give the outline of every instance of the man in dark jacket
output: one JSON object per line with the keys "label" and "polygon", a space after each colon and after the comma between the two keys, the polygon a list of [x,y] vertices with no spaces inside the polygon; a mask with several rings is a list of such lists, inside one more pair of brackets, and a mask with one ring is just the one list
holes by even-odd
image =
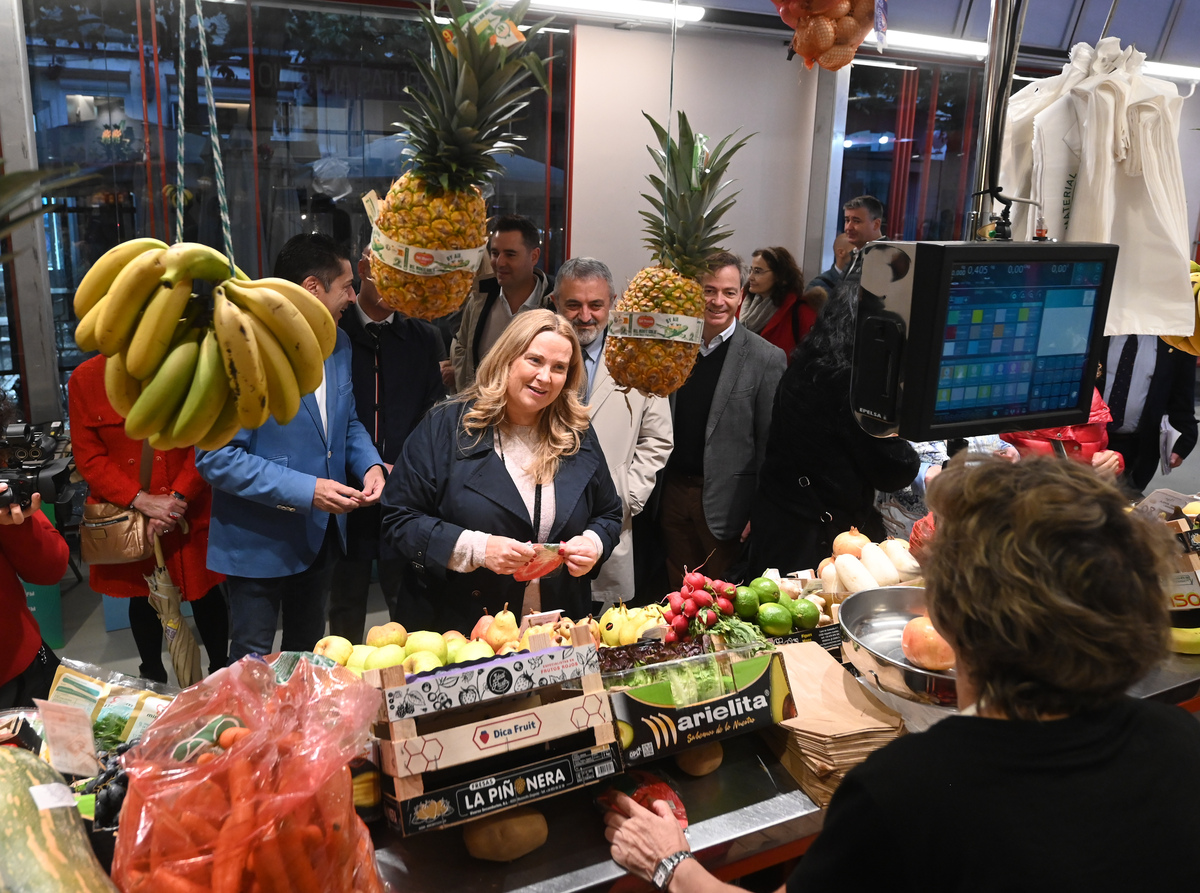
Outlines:
{"label": "man in dark jacket", "polygon": [[[365,251],[356,268],[361,281],[357,303],[341,316],[340,326],[350,338],[352,349],[352,381],[357,414],[370,435],[389,472],[411,430],[431,406],[446,395],[438,365],[443,353],[439,332],[432,324],[396,313],[382,303],[370,274],[369,259]],[[391,619],[413,628],[425,628],[428,618],[416,616],[401,584],[401,559],[380,542],[380,513],[378,505],[355,512],[348,519],[347,551],[335,574],[329,609],[330,632],[356,643],[363,641],[367,599],[373,561],[378,557],[378,576]]]}
{"label": "man in dark jacket", "polygon": [[1168,455],[1170,468],[1177,467],[1197,443],[1197,422],[1194,409],[1196,358],[1167,344],[1155,336],[1129,335],[1106,339],[1106,352],[1098,385],[1114,418],[1108,426],[1109,448],[1122,454],[1125,461],[1125,484],[1140,493],[1154,476],[1160,461],[1160,433],[1163,416],[1179,434]]}

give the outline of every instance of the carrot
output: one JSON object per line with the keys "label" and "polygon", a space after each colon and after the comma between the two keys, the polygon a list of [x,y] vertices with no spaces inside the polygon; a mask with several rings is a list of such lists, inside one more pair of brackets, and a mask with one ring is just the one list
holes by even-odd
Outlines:
{"label": "carrot", "polygon": [[218,739],[218,743],[221,748],[228,750],[244,737],[251,734],[251,730],[245,727],[238,726],[228,728],[221,733]]}
{"label": "carrot", "polygon": [[324,842],[324,835],[322,830],[318,825],[312,824],[308,824],[303,830],[302,834],[306,847],[314,848],[321,846]]}
{"label": "carrot", "polygon": [[173,863],[199,855],[195,848],[185,827],[170,812],[162,811],[150,825],[150,868],[152,873],[167,863]]}
{"label": "carrot", "polygon": [[358,843],[356,849],[356,887],[366,893],[383,893],[382,886],[377,875],[375,854],[369,834],[364,826],[361,826]]}
{"label": "carrot", "polygon": [[164,867],[160,867],[154,871],[150,877],[150,888],[157,893],[208,893],[207,888],[185,878],[179,876]]}
{"label": "carrot", "polygon": [[322,893],[323,888],[314,870],[305,847],[302,830],[286,818],[279,827],[280,849],[286,861],[288,875],[292,882],[292,887],[299,893]]}
{"label": "carrot", "polygon": [[219,831],[217,827],[201,815],[191,812],[183,812],[180,816],[180,823],[190,836],[196,847],[202,850],[209,850],[218,837]]}
{"label": "carrot", "polygon": [[197,756],[195,760],[196,765],[205,765],[212,762],[216,759],[217,755],[214,751],[206,751]]}
{"label": "carrot", "polygon": [[242,877],[250,850],[251,837],[255,829],[253,802],[248,800],[235,800],[231,814],[220,830],[213,856],[212,893],[239,893],[242,887]]}
{"label": "carrot", "polygon": [[205,779],[180,795],[175,802],[175,810],[181,813],[192,812],[204,817],[208,821],[216,826],[223,822],[229,811],[229,803],[221,786],[211,779]]}
{"label": "carrot", "polygon": [[290,893],[291,888],[288,878],[288,872],[281,853],[278,837],[272,830],[265,835],[254,852],[254,872],[258,882],[266,893]]}
{"label": "carrot", "polygon": [[235,804],[240,801],[249,802],[253,800],[255,795],[253,774],[254,768],[250,760],[243,756],[230,763],[228,774],[228,786],[231,802]]}

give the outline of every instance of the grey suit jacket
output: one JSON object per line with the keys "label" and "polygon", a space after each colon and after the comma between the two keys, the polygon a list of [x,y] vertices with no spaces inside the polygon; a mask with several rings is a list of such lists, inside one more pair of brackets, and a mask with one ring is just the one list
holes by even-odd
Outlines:
{"label": "grey suit jacket", "polygon": [[764,458],[776,388],[787,366],[785,353],[739,323],[734,330],[708,415],[704,456],[703,506],[708,527],[716,539],[727,540],[739,538],[749,518],[757,484],[757,475]]}

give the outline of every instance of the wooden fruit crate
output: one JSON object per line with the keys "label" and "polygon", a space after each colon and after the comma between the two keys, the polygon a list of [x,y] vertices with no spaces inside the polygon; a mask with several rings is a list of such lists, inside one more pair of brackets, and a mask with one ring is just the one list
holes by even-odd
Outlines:
{"label": "wooden fruit crate", "polygon": [[[536,633],[530,640],[531,650],[408,678],[400,666],[366,672],[363,677],[384,691],[386,713],[375,726],[386,791],[401,803],[426,792],[426,774],[538,745],[591,729],[596,747],[616,741],[609,699],[602,682],[595,646],[586,628],[573,629],[571,646],[553,647],[550,636]],[[540,758],[540,754],[530,756],[530,763]]]}

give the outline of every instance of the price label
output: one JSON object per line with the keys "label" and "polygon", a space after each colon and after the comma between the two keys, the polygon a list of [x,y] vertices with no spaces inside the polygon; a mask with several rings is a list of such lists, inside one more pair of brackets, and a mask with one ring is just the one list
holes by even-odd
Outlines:
{"label": "price label", "polygon": [[44,728],[43,736],[49,748],[51,765],[58,771],[68,775],[93,776],[101,765],[96,755],[90,714],[81,707],[35,699]]}

